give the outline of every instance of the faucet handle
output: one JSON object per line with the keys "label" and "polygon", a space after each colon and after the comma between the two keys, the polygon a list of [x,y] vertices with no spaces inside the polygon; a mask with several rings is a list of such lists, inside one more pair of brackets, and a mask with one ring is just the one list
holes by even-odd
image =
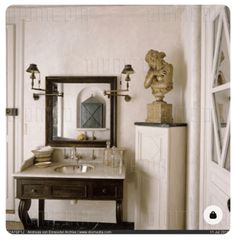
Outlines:
{"label": "faucet handle", "polygon": [[75,156],[77,160],[78,160],[82,159],[82,155],[79,153],[75,152]]}
{"label": "faucet handle", "polygon": [[95,160],[96,158],[94,151],[94,149],[92,149],[92,157],[91,155],[92,160]]}
{"label": "faucet handle", "polygon": [[67,150],[69,149],[65,148],[63,149],[64,155],[64,159],[68,159],[70,156],[69,152]]}

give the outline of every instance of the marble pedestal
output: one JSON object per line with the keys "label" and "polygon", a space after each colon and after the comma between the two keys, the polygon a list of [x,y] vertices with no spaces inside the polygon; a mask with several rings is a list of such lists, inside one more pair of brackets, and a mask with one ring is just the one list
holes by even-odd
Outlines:
{"label": "marble pedestal", "polygon": [[172,104],[168,104],[164,102],[154,102],[152,103],[147,105],[147,117],[146,122],[159,123],[171,123],[173,122],[172,113]]}

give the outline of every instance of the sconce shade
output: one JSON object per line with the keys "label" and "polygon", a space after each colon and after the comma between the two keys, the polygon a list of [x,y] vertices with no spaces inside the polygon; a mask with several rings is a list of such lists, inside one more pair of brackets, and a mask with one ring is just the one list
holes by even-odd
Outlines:
{"label": "sconce shade", "polygon": [[38,69],[36,64],[29,64],[31,65],[27,68],[26,72],[33,73],[40,73],[40,71]]}
{"label": "sconce shade", "polygon": [[133,74],[134,72],[134,71],[131,65],[129,64],[127,65],[125,65],[123,71],[122,69],[122,74]]}
{"label": "sconce shade", "polygon": [[109,99],[110,97],[111,96],[116,96],[114,97],[120,96],[124,97],[125,101],[128,102],[131,100],[131,96],[124,94],[124,93],[129,91],[130,81],[131,81],[130,77],[130,73],[131,74],[135,73],[131,65],[132,64],[126,64],[124,67],[124,68],[121,73],[126,75],[125,78],[126,85],[126,89],[123,89],[122,86],[122,76],[120,79],[120,89],[116,90],[109,91],[105,90],[104,93],[104,95],[107,95]]}

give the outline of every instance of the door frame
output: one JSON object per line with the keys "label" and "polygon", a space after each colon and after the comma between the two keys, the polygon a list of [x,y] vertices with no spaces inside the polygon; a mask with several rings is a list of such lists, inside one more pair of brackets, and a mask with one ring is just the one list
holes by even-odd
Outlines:
{"label": "door frame", "polygon": [[[23,154],[24,154],[23,150],[24,144],[24,67],[25,69],[24,62],[24,47],[25,25],[25,19],[12,18],[6,13],[7,20],[6,24],[6,28],[10,25],[14,30],[14,41],[13,39],[15,51],[14,56],[14,64],[13,68],[15,77],[14,86],[15,89],[13,98],[14,102],[14,107],[18,109],[18,114],[14,120],[14,140],[11,142],[14,146],[13,150],[14,152],[14,159],[11,170],[10,174],[20,170],[24,159]],[[6,220],[15,221],[19,220],[18,214],[15,208],[18,204],[19,200],[15,198],[15,185],[13,179],[13,184],[11,192],[12,192],[12,196],[11,196],[13,203],[11,211],[6,213]],[[7,155],[5,161],[8,161]],[[8,186],[5,187],[8,188]]]}
{"label": "door frame", "polygon": [[[212,117],[211,110],[212,112],[212,106],[211,95],[208,94],[208,92],[211,88],[211,74],[213,54],[213,48],[212,44],[213,38],[213,31],[211,25],[213,20],[224,10],[224,6],[202,6],[202,11],[201,34],[201,96],[201,119],[200,142],[201,142],[200,149],[200,182],[199,205],[199,228],[204,230],[205,224],[203,214],[204,210],[207,205],[207,190],[209,182],[208,181],[208,159],[212,157],[208,150],[211,144],[211,139]],[[229,188],[229,187],[225,180],[224,187]],[[222,172],[224,176],[228,173]]]}
{"label": "door frame", "polygon": [[[10,212],[14,211],[15,207],[14,198],[15,195],[14,190],[15,186],[14,181],[12,174],[14,172],[15,152],[15,124],[16,116],[7,115],[6,118],[6,212]],[[12,24],[7,24],[6,27],[6,72],[6,108],[15,108],[15,78],[15,26]]]}

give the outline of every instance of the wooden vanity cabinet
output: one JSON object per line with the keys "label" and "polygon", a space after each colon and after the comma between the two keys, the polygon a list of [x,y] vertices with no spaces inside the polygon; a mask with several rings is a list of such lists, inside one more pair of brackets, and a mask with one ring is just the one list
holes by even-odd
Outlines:
{"label": "wooden vanity cabinet", "polygon": [[123,179],[84,179],[66,178],[62,179],[44,178],[39,178],[19,177],[16,179],[17,183],[17,196],[20,200],[19,207],[19,216],[26,230],[31,227],[31,221],[28,213],[31,203],[31,199],[39,199],[39,227],[43,225],[44,217],[44,199],[69,199],[92,200],[116,200],[116,219],[119,224],[122,220],[122,210],[123,188]]}

